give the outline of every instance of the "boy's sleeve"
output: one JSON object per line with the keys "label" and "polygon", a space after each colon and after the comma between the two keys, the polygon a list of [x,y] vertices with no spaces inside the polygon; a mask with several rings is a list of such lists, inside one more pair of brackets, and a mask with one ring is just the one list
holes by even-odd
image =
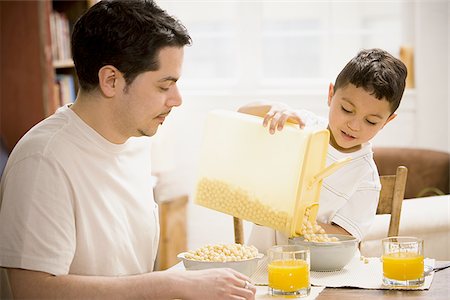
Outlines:
{"label": "boy's sleeve", "polygon": [[354,193],[347,203],[338,210],[331,221],[346,230],[355,237],[362,240],[368,232],[374,221],[379,197],[380,190],[375,187],[362,187]]}
{"label": "boy's sleeve", "polygon": [[328,124],[328,120],[325,118],[317,115],[307,110],[296,110],[296,112],[301,118],[307,128],[315,128],[322,129],[327,128]]}

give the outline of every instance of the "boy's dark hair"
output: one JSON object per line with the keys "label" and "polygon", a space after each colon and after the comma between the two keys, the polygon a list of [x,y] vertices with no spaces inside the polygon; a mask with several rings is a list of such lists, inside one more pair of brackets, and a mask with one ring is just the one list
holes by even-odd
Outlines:
{"label": "boy's dark hair", "polygon": [[182,47],[191,44],[191,39],[185,27],[177,20],[169,15],[150,0],[112,1],[100,1],[89,9],[75,24],[72,36],[72,50],[74,62],[81,88],[87,91],[95,89],[99,85],[98,74],[99,69],[106,65],[113,65],[123,73],[127,85],[131,84],[136,77],[142,72],[159,70],[158,54],[161,49],[168,46]]}
{"label": "boy's dark hair", "polygon": [[390,103],[391,113],[395,112],[399,106],[405,88],[405,84],[407,73],[407,69],[404,63],[387,52],[381,49],[368,49],[360,51],[353,59],[351,59],[339,74],[334,85],[334,91],[344,87],[350,83],[357,87],[361,87],[365,90],[373,95],[378,99],[384,98]]}

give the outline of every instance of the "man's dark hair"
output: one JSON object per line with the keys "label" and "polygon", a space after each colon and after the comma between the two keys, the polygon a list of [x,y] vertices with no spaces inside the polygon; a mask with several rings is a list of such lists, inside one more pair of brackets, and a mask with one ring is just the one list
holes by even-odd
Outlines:
{"label": "man's dark hair", "polygon": [[385,99],[390,103],[391,113],[395,112],[399,106],[405,88],[405,84],[407,73],[407,69],[403,62],[393,56],[384,50],[375,48],[360,51],[354,58],[350,60],[344,68],[339,74],[334,85],[334,90],[345,87],[349,83],[362,88],[373,95],[378,99]]}
{"label": "man's dark hair", "polygon": [[191,44],[191,39],[185,27],[176,19],[157,6],[153,1],[147,0],[119,1],[111,0],[109,1],[100,1],[89,9],[75,24],[72,36],[72,53],[80,85],[83,90],[89,91],[95,89],[99,85],[98,72],[104,65],[112,65],[123,73],[127,85],[131,84],[136,77],[142,72],[158,70],[159,66],[158,57],[160,50],[165,47],[181,47]]}

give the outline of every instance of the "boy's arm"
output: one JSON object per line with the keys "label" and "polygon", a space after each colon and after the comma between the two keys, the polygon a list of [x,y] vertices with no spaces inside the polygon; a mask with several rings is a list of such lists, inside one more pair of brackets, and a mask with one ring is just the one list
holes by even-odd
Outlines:
{"label": "boy's arm", "polygon": [[351,235],[350,233],[343,228],[336,224],[332,223],[333,224],[319,223],[318,221],[318,225],[319,225],[324,229],[327,234],[336,234]]}
{"label": "boy's arm", "polygon": [[251,280],[246,276],[231,269],[219,269],[195,271],[163,271],[127,276],[114,276],[109,277],[101,276],[65,275],[56,276],[42,272],[19,269],[9,269],[7,270],[12,293],[14,298],[25,299],[206,299],[210,297],[214,299],[254,299],[255,289],[253,285],[245,289],[245,282]]}
{"label": "boy's arm", "polygon": [[296,111],[287,105],[282,103],[275,102],[261,101],[253,102],[243,106],[238,109],[238,112],[259,116],[264,118],[263,123],[264,128],[269,125],[269,130],[272,135],[276,130],[281,131],[287,121],[288,122],[299,124],[299,128],[303,128],[305,125],[301,118]]}
{"label": "boy's arm", "polygon": [[272,103],[271,103],[267,101],[259,101],[255,102],[252,102],[238,108],[238,112],[249,114],[261,117],[263,117],[270,111],[272,107]]}

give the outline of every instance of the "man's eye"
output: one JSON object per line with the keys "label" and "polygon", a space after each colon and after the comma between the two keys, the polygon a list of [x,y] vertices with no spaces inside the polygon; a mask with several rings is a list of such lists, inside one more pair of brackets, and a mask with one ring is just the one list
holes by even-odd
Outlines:
{"label": "man's eye", "polygon": [[170,88],[160,87],[160,90],[164,91],[168,91],[169,89]]}

